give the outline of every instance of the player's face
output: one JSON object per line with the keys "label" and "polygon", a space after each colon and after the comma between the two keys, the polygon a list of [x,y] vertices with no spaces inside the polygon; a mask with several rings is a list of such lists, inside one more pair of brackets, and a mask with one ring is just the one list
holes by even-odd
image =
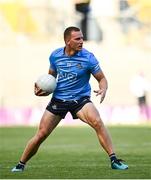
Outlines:
{"label": "player's face", "polygon": [[71,34],[70,38],[68,42],[68,45],[72,50],[77,51],[81,50],[83,45],[83,35],[81,31],[72,31]]}

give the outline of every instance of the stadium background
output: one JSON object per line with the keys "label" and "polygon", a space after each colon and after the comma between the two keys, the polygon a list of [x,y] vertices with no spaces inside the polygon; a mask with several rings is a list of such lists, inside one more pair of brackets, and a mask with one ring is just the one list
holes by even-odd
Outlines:
{"label": "stadium background", "polygon": [[[108,80],[109,86],[108,92],[103,104],[99,105],[99,99],[92,94],[92,99],[100,112],[106,124],[140,124],[149,123],[151,119],[140,115],[136,99],[130,90],[129,85],[132,77],[140,71],[144,73],[146,78],[151,82],[151,0],[128,0],[129,6],[124,12],[124,8],[119,8],[120,3],[125,0],[99,0],[99,6],[97,0],[86,1],[70,0],[10,0],[0,0],[0,126],[25,125],[37,125],[50,97],[35,97],[33,91],[33,85],[39,75],[47,72],[49,67],[48,57],[52,50],[56,48],[64,45],[62,33],[67,26],[74,25],[81,27],[84,14],[76,10],[76,4],[83,3],[89,3],[89,10],[87,14],[86,40],[84,46],[94,53],[99,60]],[[80,121],[73,121],[69,113],[66,118],[60,123],[66,125],[81,125]],[[97,83],[91,78],[92,89],[97,89]],[[151,101],[151,92],[149,91],[147,96],[149,105]],[[122,22],[123,19],[128,21]],[[149,106],[150,113],[151,108]]]}

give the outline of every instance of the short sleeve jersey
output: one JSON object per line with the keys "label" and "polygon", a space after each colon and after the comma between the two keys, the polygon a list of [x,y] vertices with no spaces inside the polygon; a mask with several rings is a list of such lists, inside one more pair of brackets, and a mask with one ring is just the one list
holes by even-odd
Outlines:
{"label": "short sleeve jersey", "polygon": [[56,72],[57,76],[57,86],[53,94],[53,97],[64,100],[77,100],[85,96],[90,96],[91,92],[91,88],[89,83],[90,77],[91,74],[95,74],[101,71],[98,60],[95,57],[92,53],[83,48],[83,49],[72,56],[67,56],[64,52],[64,48],[63,47],[53,51],[49,58],[50,65],[50,69],[51,69]]}

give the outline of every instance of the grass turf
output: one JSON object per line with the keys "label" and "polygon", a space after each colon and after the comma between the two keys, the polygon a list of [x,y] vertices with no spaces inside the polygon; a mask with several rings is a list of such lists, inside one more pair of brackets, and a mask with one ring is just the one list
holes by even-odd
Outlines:
{"label": "grass turf", "polygon": [[129,165],[129,169],[124,171],[114,170],[110,169],[110,162],[107,155],[99,144],[94,131],[88,127],[58,127],[47,139],[41,146],[38,152],[28,163],[24,172],[22,173],[12,173],[11,169],[18,161],[27,142],[32,136],[36,132],[36,128],[23,127],[5,128],[0,128],[0,179],[151,179],[151,148],[150,131],[150,127],[144,126],[143,127],[137,126],[126,127],[122,126],[114,126],[108,128],[113,140],[114,145],[119,158],[125,159],[127,164]]}

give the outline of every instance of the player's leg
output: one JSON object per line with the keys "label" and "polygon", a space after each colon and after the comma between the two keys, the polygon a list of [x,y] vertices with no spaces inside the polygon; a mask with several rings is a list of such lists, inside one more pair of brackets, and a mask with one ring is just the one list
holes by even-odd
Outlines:
{"label": "player's leg", "polygon": [[25,163],[36,153],[40,145],[49,135],[57,125],[60,121],[61,120],[60,116],[57,116],[46,110],[44,113],[40,122],[39,128],[37,132],[33,138],[29,141],[22,156],[20,160]]}
{"label": "player's leg", "polygon": [[128,166],[124,164],[116,158],[113,147],[111,138],[99,114],[99,113],[93,104],[94,103],[90,103],[92,102],[85,104],[82,108],[82,109],[77,112],[77,116],[83,121],[90,125],[95,130],[98,137],[100,143],[104,149],[108,154],[110,158],[112,163],[111,166],[114,169],[127,169],[128,167]]}
{"label": "player's leg", "polygon": [[98,137],[99,141],[103,147],[106,152],[110,155],[110,154],[114,153],[113,147],[110,136],[109,135],[106,128],[105,127],[103,121],[101,119],[99,114],[97,110],[92,103],[89,103],[85,104],[81,110],[77,113],[77,115],[80,119],[88,124],[95,129],[96,133]]}
{"label": "player's leg", "polygon": [[49,135],[58,124],[60,122],[61,118],[60,116],[55,115],[50,112],[46,110],[45,111],[41,119],[39,127],[37,132],[33,138],[28,142],[22,155],[20,160],[19,167],[23,168],[23,169],[18,168],[18,170],[16,167],[12,169],[12,172],[23,171],[25,163],[36,153],[40,145]]}

